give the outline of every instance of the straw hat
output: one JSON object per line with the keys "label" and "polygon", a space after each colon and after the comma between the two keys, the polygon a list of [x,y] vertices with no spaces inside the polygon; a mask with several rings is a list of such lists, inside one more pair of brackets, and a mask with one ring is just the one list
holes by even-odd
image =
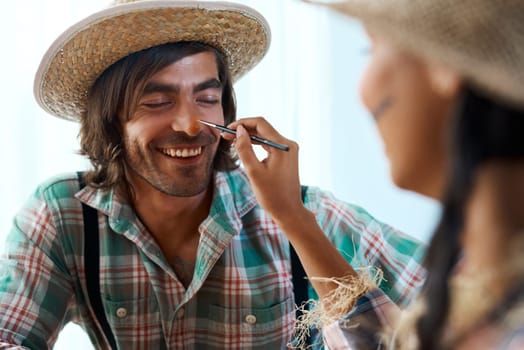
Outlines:
{"label": "straw hat", "polygon": [[[360,19],[372,31],[402,47],[428,59],[443,63],[458,71],[474,86],[510,104],[524,108],[524,1],[519,0],[346,0],[322,5],[331,7],[344,14]],[[314,0],[303,0],[307,2],[318,3]]]}
{"label": "straw hat", "polygon": [[267,52],[270,42],[270,29],[264,17],[253,9],[243,5],[226,2],[164,0],[121,0],[114,3],[111,7],[96,13],[73,25],[57,38],[44,56],[37,71],[34,83],[34,95],[39,105],[47,112],[57,117],[77,121],[85,110],[88,91],[103,71],[118,60],[132,53],[164,43],[183,41],[198,41],[212,45],[226,55],[234,82],[257,64]]}

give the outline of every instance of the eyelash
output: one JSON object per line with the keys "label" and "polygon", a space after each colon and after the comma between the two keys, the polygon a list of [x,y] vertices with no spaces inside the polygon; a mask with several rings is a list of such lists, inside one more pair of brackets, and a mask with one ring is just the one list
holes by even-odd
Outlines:
{"label": "eyelash", "polygon": [[[165,102],[159,102],[147,103],[143,103],[144,106],[150,108],[160,108],[167,105],[171,104],[173,102],[167,101]],[[217,99],[211,99],[209,100],[197,100],[198,103],[201,103],[209,105],[215,105],[219,104],[220,101]]]}
{"label": "eyelash", "polygon": [[150,108],[158,108],[166,105],[170,103],[171,102],[155,102],[151,103],[143,103],[144,106]]}
{"label": "eyelash", "polygon": [[213,105],[220,103],[218,99],[210,99],[208,100],[197,100],[197,102]]}
{"label": "eyelash", "polygon": [[370,46],[363,47],[360,51],[361,55],[368,56],[372,54],[373,52],[373,48],[370,44]]}

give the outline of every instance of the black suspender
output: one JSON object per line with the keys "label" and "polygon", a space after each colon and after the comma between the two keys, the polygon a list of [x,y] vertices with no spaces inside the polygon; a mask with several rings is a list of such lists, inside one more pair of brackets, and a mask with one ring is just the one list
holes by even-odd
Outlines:
{"label": "black suspender", "polygon": [[[298,307],[296,311],[296,318],[298,319],[302,314],[302,310],[300,307],[309,299],[308,292],[308,282],[306,278],[306,274],[304,269],[293,246],[289,244],[292,272],[292,276],[293,288],[295,303]],[[302,200],[304,203],[307,190],[307,186],[301,186],[301,190]],[[306,345],[310,345],[311,341],[309,336],[306,341]]]}
{"label": "black suspender", "polygon": [[[98,213],[94,208],[82,203],[82,207],[84,227],[84,265],[89,302],[102,329],[112,349],[117,349],[116,342],[106,317],[101,298],[100,292],[99,259],[99,242]],[[82,173],[78,171],[78,177],[81,189],[85,186]]]}
{"label": "black suspender", "polygon": [[[295,303],[298,306],[300,306],[309,299],[308,296],[308,282],[306,278],[306,274],[302,265],[295,250],[291,244],[289,244],[290,253],[292,270],[292,278]],[[307,189],[307,186],[302,186],[301,189],[302,197],[302,201],[304,202]],[[297,309],[296,316],[297,318],[301,315],[301,311]]]}

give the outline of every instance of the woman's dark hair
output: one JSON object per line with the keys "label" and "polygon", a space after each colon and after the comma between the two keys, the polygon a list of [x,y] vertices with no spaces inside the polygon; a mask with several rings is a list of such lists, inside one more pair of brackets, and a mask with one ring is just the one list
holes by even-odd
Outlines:
{"label": "woman's dark hair", "polygon": [[447,189],[444,195],[442,216],[431,240],[424,264],[428,271],[428,277],[422,290],[427,306],[426,313],[418,320],[417,329],[420,349],[429,350],[442,349],[441,339],[447,318],[450,302],[449,279],[461,255],[460,235],[464,225],[464,209],[472,188],[478,166],[491,160],[524,158],[524,111],[515,109],[495,101],[473,89],[467,87],[456,112],[451,151],[452,161]]}
{"label": "woman's dark hair", "polygon": [[[223,86],[222,97],[222,107],[226,125],[236,120],[236,106],[232,80],[225,56],[215,48],[206,44],[197,42],[179,42],[160,45],[134,53],[121,59],[105,70],[95,82],[88,95],[87,112],[81,117],[79,134],[80,140],[80,154],[87,156],[95,169],[86,173],[86,184],[103,189],[109,189],[126,183],[122,132],[119,115],[129,118],[137,106],[137,101],[143,90],[147,81],[156,73],[167,66],[185,57],[204,52],[211,52],[215,54],[218,71],[219,79]],[[213,165],[215,170],[230,170],[238,167],[237,159],[231,152],[231,143],[221,138]]]}

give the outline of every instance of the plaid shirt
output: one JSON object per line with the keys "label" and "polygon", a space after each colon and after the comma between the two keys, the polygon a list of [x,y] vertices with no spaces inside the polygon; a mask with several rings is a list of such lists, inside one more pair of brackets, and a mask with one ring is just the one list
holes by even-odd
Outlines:
{"label": "plaid shirt", "polygon": [[384,330],[388,330],[394,327],[400,313],[398,306],[393,303],[381,289],[374,289],[362,296],[357,302],[354,309],[344,318],[325,327],[323,331],[324,342],[329,350],[352,350],[373,349],[378,350],[387,348],[382,345],[381,335],[384,334]]}
{"label": "plaid shirt", "polygon": [[[408,308],[402,311],[380,289],[374,289],[363,296],[358,300],[353,310],[344,318],[325,327],[323,331],[324,342],[329,350],[361,350],[365,349],[384,350],[395,350],[395,343],[386,345],[381,337],[391,333],[391,337],[408,336],[415,336],[414,332],[406,334],[398,334],[395,330],[401,317],[406,317],[412,310]],[[499,350],[524,350],[524,301],[522,297],[519,301],[498,320],[484,324],[472,330],[463,343],[456,345],[452,349]],[[410,349],[418,349],[416,338],[413,338]],[[524,290],[520,293],[524,294]]]}
{"label": "plaid shirt", "polygon": [[[292,340],[295,311],[288,244],[287,239],[257,203],[245,174],[240,170],[215,174],[216,189],[209,216],[199,225],[200,239],[193,279],[187,290],[181,284],[157,244],[131,208],[114,193],[86,187],[79,191],[79,184],[75,173],[56,177],[41,185],[14,219],[14,226],[7,239],[6,252],[0,260],[0,348],[15,344],[34,349],[46,349],[53,345],[61,328],[70,321],[80,324],[88,333],[96,348],[108,348],[87,302],[83,255],[84,235],[81,202],[97,209],[100,235],[100,293],[107,318],[120,349],[283,349]],[[338,200],[317,188],[309,187],[305,200],[306,206],[315,213],[322,228],[347,259],[355,265],[371,264],[381,267],[385,273],[384,291],[396,302],[402,305],[412,300],[425,275],[420,263],[424,250],[418,242],[379,222],[363,209]]]}

